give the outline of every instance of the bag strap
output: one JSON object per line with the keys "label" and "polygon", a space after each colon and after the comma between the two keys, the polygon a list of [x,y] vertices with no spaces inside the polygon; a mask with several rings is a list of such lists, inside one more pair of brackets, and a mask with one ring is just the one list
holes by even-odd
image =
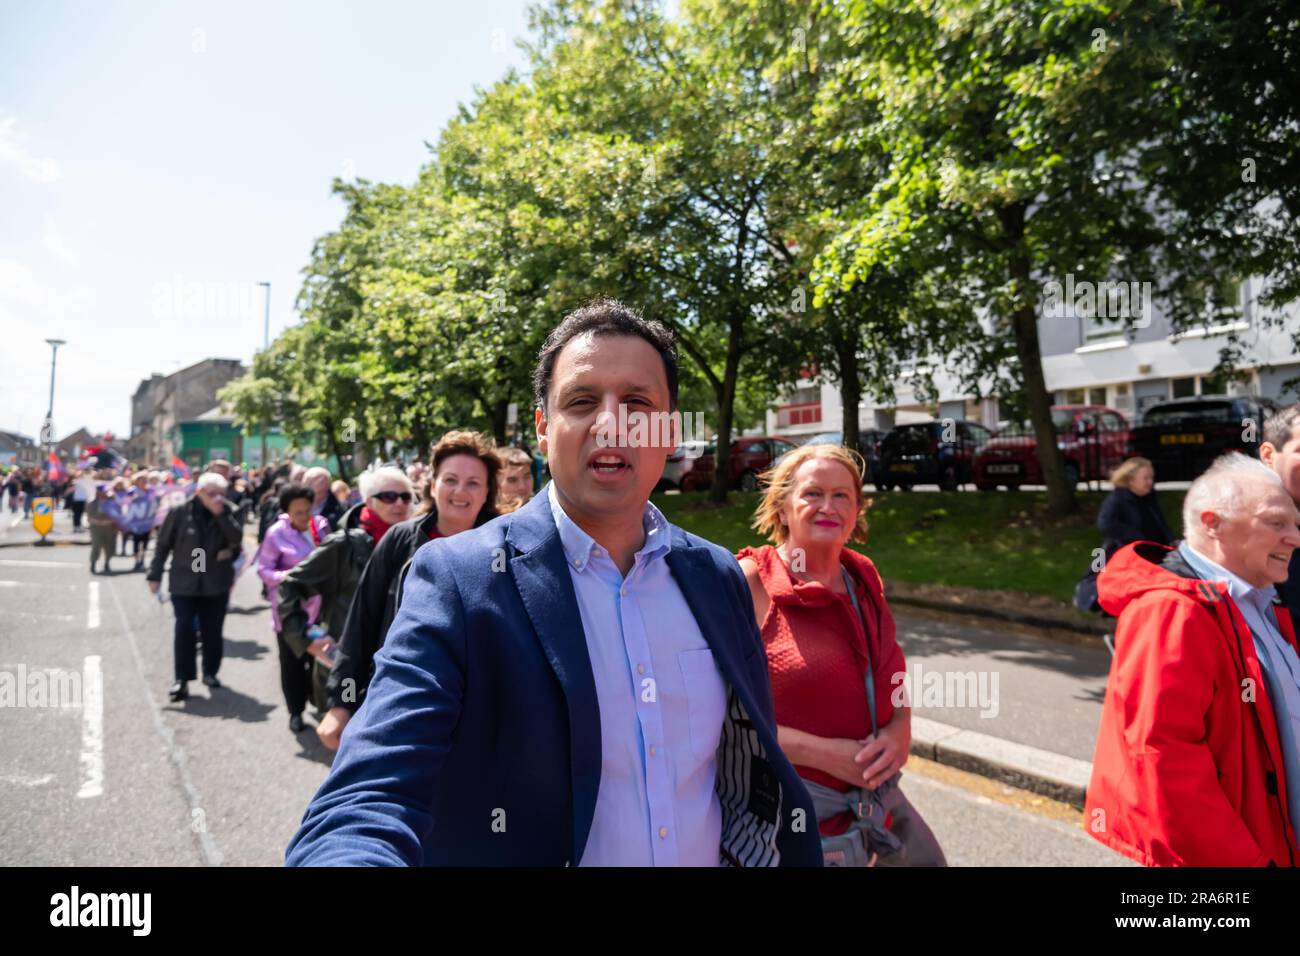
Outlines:
{"label": "bag strap", "polygon": [[[876,708],[876,696],[870,650],[870,631],[868,627],[857,597],[854,579],[845,568],[841,567],[843,578],[853,607],[859,618],[863,627],[867,658],[865,681],[872,737],[876,736],[878,732]],[[877,612],[878,628],[881,623],[879,612]]]}

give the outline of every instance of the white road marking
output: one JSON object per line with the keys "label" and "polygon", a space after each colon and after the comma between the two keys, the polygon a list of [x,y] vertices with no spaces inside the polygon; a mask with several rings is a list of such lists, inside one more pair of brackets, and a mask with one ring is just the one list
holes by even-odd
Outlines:
{"label": "white road marking", "polygon": [[14,520],[10,523],[9,528],[15,527],[24,519],[22,515],[19,515],[14,518]]}
{"label": "white road marking", "polygon": [[89,601],[87,611],[87,621],[86,625],[88,629],[94,629],[100,627],[99,586],[99,582],[92,580],[89,584]]}
{"label": "white road marking", "polygon": [[90,798],[102,796],[103,790],[103,686],[100,664],[101,659],[97,654],[85,658],[83,664],[82,748],[80,758],[82,773],[82,783],[77,798]]}
{"label": "white road marking", "polygon": [[53,774],[47,774],[40,777],[17,776],[7,775],[0,776],[0,782],[32,787],[38,786],[42,786],[53,780]]}
{"label": "white road marking", "polygon": [[[128,622],[115,587],[110,579],[107,590],[112,598],[125,636],[131,651],[136,671],[157,733],[164,743],[168,755],[176,767],[190,806],[192,820],[194,810],[202,808],[202,801],[189,773],[185,750],[176,743],[174,733],[162,720],[160,709],[154,697],[149,691],[136,637]],[[196,834],[205,863],[210,866],[221,866],[223,857],[214,839],[206,827]]]}
{"label": "white road marking", "polygon": [[81,567],[80,563],[44,561],[5,559],[0,559],[0,565],[7,566],[40,567],[55,567],[69,569],[75,569]]}

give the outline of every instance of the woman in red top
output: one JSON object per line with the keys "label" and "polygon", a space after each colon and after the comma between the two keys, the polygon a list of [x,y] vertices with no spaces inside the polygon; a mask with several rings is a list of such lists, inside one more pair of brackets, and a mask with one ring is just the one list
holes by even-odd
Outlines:
{"label": "woman in red top", "polygon": [[826,865],[945,865],[944,856],[933,834],[898,785],[910,748],[910,709],[902,693],[905,664],[878,572],[870,560],[845,546],[850,541],[865,542],[867,527],[861,469],[854,454],[839,446],[813,444],[791,452],[766,477],[767,488],[752,525],[775,544],[743,549],[737,556],[748,581],[769,664],[780,745],[804,780],[816,805]]}

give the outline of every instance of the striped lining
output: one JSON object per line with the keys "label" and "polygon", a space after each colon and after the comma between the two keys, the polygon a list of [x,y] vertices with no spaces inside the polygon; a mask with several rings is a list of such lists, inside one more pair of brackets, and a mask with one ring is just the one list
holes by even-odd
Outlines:
{"label": "striped lining", "polygon": [[722,813],[722,829],[720,851],[720,866],[770,867],[779,865],[780,855],[777,843],[781,813],[779,785],[774,823],[768,823],[749,811],[751,773],[754,760],[768,760],[757,732],[732,687],[728,687],[727,714],[717,755],[717,791]]}

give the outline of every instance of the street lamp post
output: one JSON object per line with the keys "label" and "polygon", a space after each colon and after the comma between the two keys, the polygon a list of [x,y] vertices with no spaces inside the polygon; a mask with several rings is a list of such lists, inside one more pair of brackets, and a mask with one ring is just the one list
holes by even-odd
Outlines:
{"label": "street lamp post", "polygon": [[51,338],[44,341],[52,347],[51,375],[49,399],[47,414],[43,431],[45,431],[45,440],[49,450],[54,445],[52,413],[55,383],[55,374],[57,358],[57,350],[59,346],[66,344],[65,340]]}
{"label": "street lamp post", "polygon": [[[257,283],[265,289],[264,338],[264,350],[269,348],[269,304],[271,283],[267,281]],[[260,465],[264,472],[267,466],[268,445],[267,440],[268,422],[263,421],[260,426],[261,438],[261,458]]]}

